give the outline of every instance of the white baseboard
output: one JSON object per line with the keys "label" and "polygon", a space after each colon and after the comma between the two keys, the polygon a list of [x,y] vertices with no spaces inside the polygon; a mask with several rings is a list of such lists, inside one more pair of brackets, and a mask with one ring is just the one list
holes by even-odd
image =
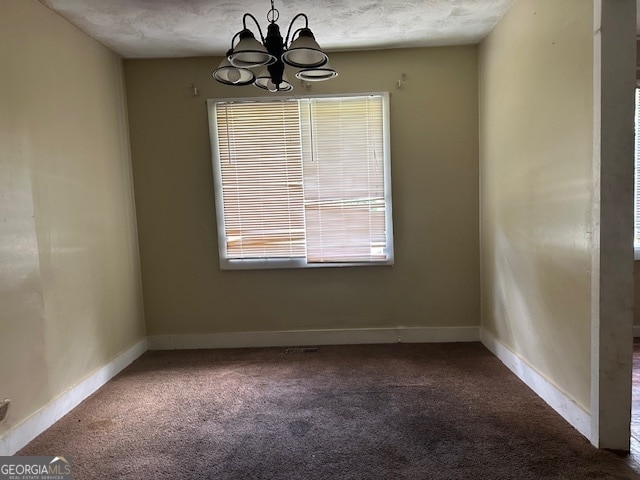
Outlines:
{"label": "white baseboard", "polygon": [[102,386],[147,350],[147,340],[143,339],[117,356],[108,363],[90,375],[78,384],[56,398],[19,424],[7,432],[0,440],[0,456],[13,455],[19,450],[69,412]]}
{"label": "white baseboard", "polygon": [[241,332],[210,334],[172,335],[154,335],[148,336],[149,350],[229,348],[297,346],[322,345],[401,343],[467,342],[479,341],[479,327],[405,327],[383,328],[343,329],[280,331],[268,332]]}
{"label": "white baseboard", "polygon": [[633,328],[633,338],[640,337],[640,326],[636,325],[634,325]]}
{"label": "white baseboard", "polygon": [[576,403],[565,393],[544,377],[510,349],[489,332],[484,329],[480,329],[480,341],[495,355],[518,377],[578,431],[589,440],[591,433],[591,415]]}

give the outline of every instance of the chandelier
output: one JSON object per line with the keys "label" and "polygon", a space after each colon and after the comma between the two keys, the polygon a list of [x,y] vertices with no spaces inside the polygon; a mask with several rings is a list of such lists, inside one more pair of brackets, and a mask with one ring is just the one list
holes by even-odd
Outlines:
{"label": "chandelier", "polygon": [[[278,24],[279,12],[274,6],[275,1],[271,0],[271,9],[267,14],[268,25],[266,39],[254,15],[245,12],[243,19],[243,29],[232,37],[231,48],[227,52],[225,58],[212,74],[216,80],[226,85],[241,86],[253,84],[258,87],[273,92],[285,92],[293,89],[293,85],[289,82],[285,73],[285,64],[299,69],[295,76],[303,81],[324,81],[335,77],[339,74],[328,64],[328,57],[320,48],[308,26],[308,16],[303,13],[297,14],[289,24],[286,38],[283,41]],[[261,42],[257,41],[254,35],[247,27],[247,21],[250,17],[257,26]],[[305,25],[291,33],[293,25],[298,18],[303,18]],[[263,67],[257,76],[251,69]]]}

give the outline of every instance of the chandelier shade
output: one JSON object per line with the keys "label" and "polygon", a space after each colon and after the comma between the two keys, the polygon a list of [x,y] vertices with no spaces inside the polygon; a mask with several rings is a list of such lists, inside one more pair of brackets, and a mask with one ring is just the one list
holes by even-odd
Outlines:
{"label": "chandelier shade", "polygon": [[270,73],[266,67],[260,74],[256,77],[254,85],[260,88],[267,90],[271,92],[285,92],[293,90],[293,86],[288,80],[286,74],[282,73],[282,80],[277,86],[273,81]]}
{"label": "chandelier shade", "polygon": [[234,85],[239,86],[252,84],[255,80],[255,75],[251,70],[244,68],[240,68],[232,65],[228,59],[228,55],[233,51],[229,50],[227,55],[220,64],[214,71],[212,75],[217,81],[227,85]]}
{"label": "chandelier shade", "polygon": [[328,80],[334,78],[338,75],[337,71],[333,69],[329,62],[328,62],[323,65],[319,67],[314,68],[302,69],[295,74],[296,78],[306,81],[310,81],[314,82]]}
{"label": "chandelier shade", "polygon": [[[253,84],[258,87],[273,92],[286,92],[293,89],[293,85],[288,81],[285,71],[286,64],[301,70],[295,74],[298,79],[312,81],[321,81],[335,78],[338,74],[328,63],[328,57],[318,44],[308,25],[308,17],[303,13],[297,14],[290,22],[285,40],[281,35],[278,24],[279,12],[274,6],[274,0],[271,0],[271,10],[267,13],[268,26],[266,39],[256,17],[246,12],[243,17],[243,29],[234,35],[231,42],[231,47],[223,60],[212,74],[216,80],[226,85],[241,86]],[[257,25],[260,41],[247,26],[247,20],[251,20]],[[295,30],[291,36],[293,26],[297,19],[304,19],[304,26]],[[250,68],[266,67],[257,76]]]}
{"label": "chandelier shade", "polygon": [[321,50],[312,33],[307,27],[300,30],[298,38],[292,42],[287,51],[282,54],[282,60],[289,65],[299,68],[310,68],[322,66],[328,61],[328,56]]}
{"label": "chandelier shade", "polygon": [[239,42],[228,57],[231,64],[238,67],[248,68],[271,64],[277,61],[276,56],[270,54],[262,44],[256,40],[251,30],[245,29],[239,33]]}

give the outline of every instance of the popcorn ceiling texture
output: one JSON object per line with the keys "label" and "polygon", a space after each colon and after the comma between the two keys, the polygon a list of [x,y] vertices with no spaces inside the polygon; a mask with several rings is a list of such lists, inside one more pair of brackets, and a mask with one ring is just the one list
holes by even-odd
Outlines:
{"label": "popcorn ceiling texture", "polygon": [[[474,44],[482,40],[515,0],[413,0],[409,1],[369,0],[275,0],[275,6],[280,12],[279,24],[284,38],[290,21],[299,12],[307,13],[309,24],[321,47],[328,50],[348,50]],[[221,55],[229,48],[232,36],[242,28],[242,17],[245,12],[253,13],[265,33],[270,2],[266,0],[229,1],[217,0],[83,0],[40,0],[89,35],[123,56],[129,58],[173,57]],[[257,29],[252,21],[249,26],[257,35]],[[295,28],[303,26],[303,21],[297,20]]]}

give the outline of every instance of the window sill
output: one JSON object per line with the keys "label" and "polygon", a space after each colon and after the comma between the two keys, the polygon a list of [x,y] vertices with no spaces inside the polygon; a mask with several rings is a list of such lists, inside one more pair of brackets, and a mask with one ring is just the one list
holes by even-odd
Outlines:
{"label": "window sill", "polygon": [[333,267],[358,267],[381,266],[393,266],[394,262],[392,257],[384,261],[372,262],[317,263],[307,263],[303,260],[283,259],[237,260],[220,259],[220,270],[257,270],[280,269],[299,269]]}

